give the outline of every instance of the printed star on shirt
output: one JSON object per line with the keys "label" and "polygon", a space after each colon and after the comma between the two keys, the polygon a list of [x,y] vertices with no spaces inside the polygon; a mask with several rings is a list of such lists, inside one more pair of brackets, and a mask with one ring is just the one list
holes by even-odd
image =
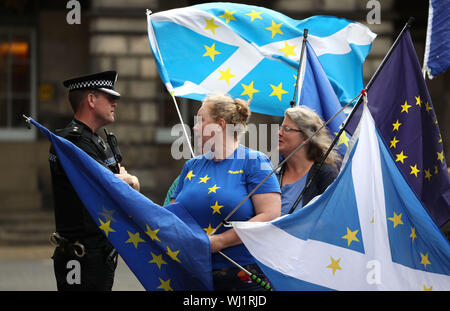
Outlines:
{"label": "printed star on shirt", "polygon": [[207,228],[203,228],[203,229],[209,237],[210,233],[211,234],[212,231],[213,233],[214,228],[211,227],[211,224],[209,224]]}
{"label": "printed star on shirt", "polygon": [[221,188],[222,187],[217,187],[216,184],[212,187],[208,188],[209,192],[207,193],[210,194],[212,192],[216,193],[216,190]]}
{"label": "printed star on shirt", "polygon": [[221,214],[220,209],[224,206],[222,205],[218,205],[218,201],[217,200],[213,206],[209,206],[213,209],[213,214],[217,213],[216,212],[220,214]]}
{"label": "printed star on shirt", "polygon": [[197,176],[193,174],[193,170],[190,170],[186,176],[185,179],[189,179],[190,182],[191,180],[191,178]]}
{"label": "printed star on shirt", "polygon": [[205,177],[200,177],[200,181],[197,183],[204,183],[206,184],[209,179],[210,179],[212,178],[208,177],[208,175],[203,176]]}

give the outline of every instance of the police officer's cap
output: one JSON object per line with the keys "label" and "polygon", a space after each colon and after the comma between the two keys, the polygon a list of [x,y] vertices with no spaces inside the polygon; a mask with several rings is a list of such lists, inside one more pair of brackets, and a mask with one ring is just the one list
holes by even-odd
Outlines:
{"label": "police officer's cap", "polygon": [[106,71],[102,72],[84,76],[74,78],[64,81],[63,85],[71,91],[87,89],[97,89],[103,92],[113,95],[116,99],[120,99],[120,94],[114,90],[114,84],[117,79],[117,71]]}

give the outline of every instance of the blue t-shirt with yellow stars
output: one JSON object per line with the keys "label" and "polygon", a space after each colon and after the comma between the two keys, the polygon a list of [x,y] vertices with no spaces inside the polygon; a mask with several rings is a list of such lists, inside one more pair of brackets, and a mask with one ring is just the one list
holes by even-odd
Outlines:
{"label": "blue t-shirt with yellow stars", "polygon": [[[215,161],[210,152],[194,158],[186,162],[180,176],[178,185],[172,196],[177,202],[181,202],[186,209],[204,230],[208,234],[274,169],[267,156],[261,152],[252,150],[240,144],[231,156],[221,161]],[[250,254],[243,244],[239,244],[221,251],[241,265],[254,264],[255,260]],[[255,212],[250,198],[230,217],[229,221],[246,221],[255,216]],[[275,192],[280,193],[280,187],[274,173],[256,190],[255,194]],[[213,269],[219,269],[234,266],[219,254],[212,254]],[[221,233],[229,229],[222,226],[216,233]]]}

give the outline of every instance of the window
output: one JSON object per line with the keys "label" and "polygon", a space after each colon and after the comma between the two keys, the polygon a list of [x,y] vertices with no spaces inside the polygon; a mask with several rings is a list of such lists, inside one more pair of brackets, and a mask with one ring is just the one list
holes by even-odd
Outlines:
{"label": "window", "polygon": [[22,114],[35,118],[36,114],[36,38],[35,31],[31,28],[20,28],[0,27],[0,141],[11,140],[32,140],[35,136],[35,129],[30,130],[26,128]]}

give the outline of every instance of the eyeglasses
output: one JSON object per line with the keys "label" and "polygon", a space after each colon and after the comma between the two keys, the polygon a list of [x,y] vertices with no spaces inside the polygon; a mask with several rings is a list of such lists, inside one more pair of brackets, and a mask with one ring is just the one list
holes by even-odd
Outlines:
{"label": "eyeglasses", "polygon": [[298,132],[302,132],[302,131],[298,129],[294,129],[284,125],[283,124],[280,128],[280,130],[281,130],[285,133],[291,132],[293,131]]}

